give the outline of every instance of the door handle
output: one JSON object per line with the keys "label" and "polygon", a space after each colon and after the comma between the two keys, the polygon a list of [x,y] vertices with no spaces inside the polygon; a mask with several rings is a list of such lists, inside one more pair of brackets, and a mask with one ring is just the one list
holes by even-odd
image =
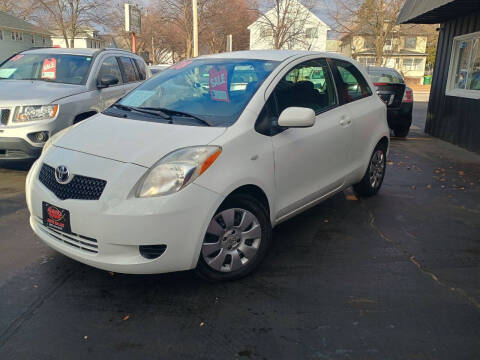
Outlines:
{"label": "door handle", "polygon": [[343,117],[342,115],[340,122],[339,122],[342,127],[347,127],[351,125],[352,121],[348,116],[344,115]]}

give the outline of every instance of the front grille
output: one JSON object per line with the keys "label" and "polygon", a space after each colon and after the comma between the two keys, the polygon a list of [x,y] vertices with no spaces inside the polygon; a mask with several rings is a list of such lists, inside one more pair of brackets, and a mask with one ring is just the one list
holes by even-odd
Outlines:
{"label": "front grille", "polygon": [[51,237],[58,241],[88,253],[93,254],[98,254],[98,247],[97,240],[92,238],[72,233],[63,233],[50,228],[43,225],[43,221],[39,218],[36,219],[40,229]]}
{"label": "front grille", "polygon": [[8,109],[0,109],[0,123],[3,125],[7,125],[10,115],[10,110]]}
{"label": "front grille", "polygon": [[55,177],[55,169],[49,165],[43,164],[39,176],[40,182],[56,195],[61,200],[71,199],[82,200],[97,200],[100,198],[107,183],[105,180],[92,178],[79,175],[75,175],[69,183],[63,184],[58,183]]}

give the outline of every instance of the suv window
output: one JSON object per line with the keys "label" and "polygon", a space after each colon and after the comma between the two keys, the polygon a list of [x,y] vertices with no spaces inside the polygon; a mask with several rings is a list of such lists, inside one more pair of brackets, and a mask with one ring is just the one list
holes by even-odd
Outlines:
{"label": "suv window", "polygon": [[139,79],[141,80],[145,80],[146,78],[146,74],[147,72],[146,67],[144,62],[138,59],[134,59],[135,64],[136,64],[139,75]]}
{"label": "suv window", "polygon": [[280,81],[277,85],[274,91],[278,108],[278,114],[288,107],[307,107],[313,109],[317,114],[337,104],[337,99],[335,90],[326,59],[319,59],[306,62],[298,65],[287,73]]}
{"label": "suv window", "polygon": [[352,64],[348,62],[334,59],[333,62],[335,66],[338,71],[340,77],[337,82],[339,94],[341,95],[343,99],[346,103],[354,101],[372,95],[372,92],[367,82],[363,76],[357,68]]}
{"label": "suv window", "polygon": [[120,84],[123,82],[121,72],[116,58],[112,56],[104,60],[100,68],[98,75],[98,79],[105,75],[111,75],[117,77],[119,81],[118,84]]}
{"label": "suv window", "polygon": [[126,57],[119,57],[121,63],[124,71],[124,76],[125,76],[124,80],[126,84],[127,83],[139,81],[138,75],[135,66],[130,58]]}

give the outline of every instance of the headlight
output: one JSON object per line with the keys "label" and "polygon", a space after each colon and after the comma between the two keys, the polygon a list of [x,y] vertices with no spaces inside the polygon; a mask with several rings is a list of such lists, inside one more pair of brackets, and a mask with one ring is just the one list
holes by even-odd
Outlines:
{"label": "headlight", "polygon": [[136,197],[149,197],[167,195],[177,192],[191,183],[211,166],[221,153],[222,149],[217,146],[196,146],[179,149],[167,155],[158,162],[143,176],[138,185],[136,193]]}
{"label": "headlight", "polygon": [[55,118],[58,111],[59,106],[55,104],[56,105],[45,105],[23,106],[19,107],[16,117],[14,118],[14,122],[24,122],[40,120],[46,120]]}

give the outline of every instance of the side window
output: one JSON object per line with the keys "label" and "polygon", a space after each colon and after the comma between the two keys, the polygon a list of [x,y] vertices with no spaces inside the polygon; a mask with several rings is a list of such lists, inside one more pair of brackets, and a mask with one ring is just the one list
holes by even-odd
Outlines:
{"label": "side window", "polygon": [[348,62],[339,60],[332,60],[339,74],[339,78],[337,82],[337,87],[340,95],[346,103],[354,101],[372,95],[372,92],[367,82],[363,76],[357,68],[352,64]]}
{"label": "side window", "polygon": [[137,72],[133,63],[131,59],[127,57],[119,57],[121,63],[124,71],[125,79],[125,83],[135,82],[139,80]]}
{"label": "side window", "polygon": [[141,80],[145,80],[146,78],[146,68],[145,64],[142,60],[134,59],[134,61],[137,67],[139,75],[139,79]]}
{"label": "side window", "polygon": [[274,91],[278,108],[278,114],[288,107],[305,107],[313,109],[317,114],[326,110],[337,104],[337,100],[335,88],[330,73],[328,65],[325,59],[319,59],[306,62],[298,65],[287,73],[280,81],[277,85]]}
{"label": "side window", "polygon": [[118,84],[122,84],[122,77],[120,69],[116,58],[112,56],[104,60],[100,68],[98,75],[98,79],[99,79],[104,75],[110,75],[115,76],[119,80]]}

